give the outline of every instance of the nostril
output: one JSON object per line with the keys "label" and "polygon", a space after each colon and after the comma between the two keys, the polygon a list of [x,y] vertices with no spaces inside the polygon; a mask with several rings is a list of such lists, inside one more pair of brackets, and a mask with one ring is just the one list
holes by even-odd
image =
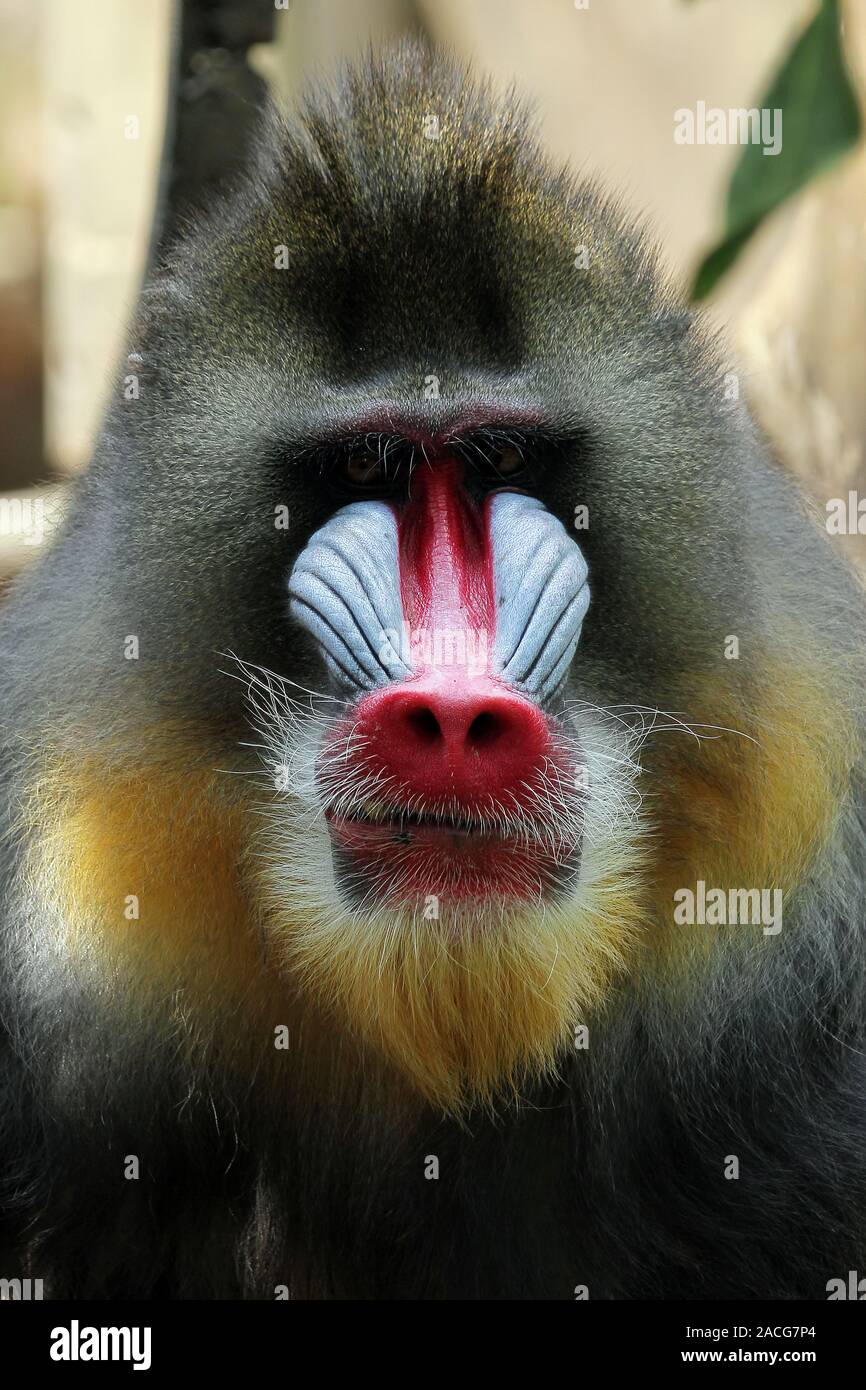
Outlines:
{"label": "nostril", "polygon": [[364,764],[407,799],[415,795],[432,801],[461,799],[468,805],[479,805],[528,785],[551,749],[551,731],[545,714],[530,702],[495,682],[481,679],[463,682],[456,678],[452,681],[397,683],[367,696],[359,706],[354,727],[361,733],[366,751]]}
{"label": "nostril", "polygon": [[427,706],[413,708],[406,716],[407,725],[420,740],[428,744],[433,744],[442,737],[442,731],[439,723],[433,711]]}
{"label": "nostril", "polygon": [[476,747],[482,747],[495,741],[502,732],[503,726],[500,717],[488,710],[479,713],[473,720],[467,732],[467,739],[470,744]]}

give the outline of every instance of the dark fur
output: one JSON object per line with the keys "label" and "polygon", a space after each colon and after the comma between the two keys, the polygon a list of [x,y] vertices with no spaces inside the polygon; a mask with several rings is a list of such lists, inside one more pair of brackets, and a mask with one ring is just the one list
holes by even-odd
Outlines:
{"label": "dark fur", "polygon": [[[198,731],[202,766],[253,766],[240,690],[218,673],[225,650],[314,685],[315,656],[288,625],[284,576],[328,505],[315,480],[301,481],[303,449],[338,426],[340,411],[385,397],[401,417],[424,418],[423,377],[440,375],[442,416],[457,400],[535,401],[576,442],[541,495],[568,526],[575,502],[589,502],[593,600],[575,665],[574,692],[597,703],[676,707],[673,679],[681,670],[712,672],[755,710],[778,657],[818,665],[845,708],[862,703],[865,630],[859,593],[780,474],[766,463],[743,409],[723,403],[718,358],[660,280],[643,243],[599,195],[547,170],[518,117],[475,93],[463,76],[413,50],[350,76],[335,105],[320,103],[299,135],[270,124],[259,167],[225,204],[207,215],[145,293],[130,347],[144,355],[141,401],[115,404],[60,538],[5,602],[0,630],[4,819],[10,827],[42,759],[102,747],[135,764],[144,730],[169,713]],[[672,996],[648,973],[641,985],[623,981],[591,1040],[523,1109],[456,1123],[426,1111],[395,1127],[363,1101],[350,1122],[335,1120],[327,1090],[288,1124],[263,1083],[232,1080],[205,1055],[190,1066],[133,998],[116,1019],[98,988],[58,971],[37,1001],[23,986],[53,923],[26,920],[15,906],[19,837],[5,838],[0,1147],[5,1218],[0,1274],[45,1277],[51,1295],[269,1297],[284,1282],[297,1296],[569,1298],[584,1283],[593,1298],[824,1297],[827,1280],[864,1266],[866,1109],[863,786],[846,788],[835,840],[799,890],[774,950],[759,959],[715,952],[700,975]],[[747,659],[725,664],[720,654],[725,633],[740,633]],[[440,115],[443,142],[425,142],[418,128],[424,113]],[[119,1179],[125,1153],[145,1155],[139,1183]],[[119,659],[124,634],[139,633],[146,661]],[[590,234],[594,248],[588,273],[573,270],[574,250]],[[292,504],[291,534],[273,530],[273,507]],[[289,245],[290,270],[273,271],[273,244]],[[424,1155],[439,1155],[441,1180],[423,1180]],[[721,1178],[726,1154],[740,1156],[740,1180]]]}

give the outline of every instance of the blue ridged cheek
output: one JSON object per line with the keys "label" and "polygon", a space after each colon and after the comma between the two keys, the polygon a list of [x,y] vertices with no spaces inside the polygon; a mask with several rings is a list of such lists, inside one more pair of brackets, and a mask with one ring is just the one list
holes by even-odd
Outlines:
{"label": "blue ridged cheek", "polygon": [[494,667],[504,679],[539,703],[549,701],[565,678],[573,660],[590,600],[587,563],[574,539],[537,498],[505,492],[494,495],[490,504],[490,536],[493,553],[494,593],[496,617]]}
{"label": "blue ridged cheek", "polygon": [[387,503],[373,500],[353,503],[341,509],[314,534],[296,562],[289,579],[290,611],[293,618],[313,636],[337,685],[357,694],[410,676],[393,636],[400,633],[403,621],[399,575],[397,519]]}

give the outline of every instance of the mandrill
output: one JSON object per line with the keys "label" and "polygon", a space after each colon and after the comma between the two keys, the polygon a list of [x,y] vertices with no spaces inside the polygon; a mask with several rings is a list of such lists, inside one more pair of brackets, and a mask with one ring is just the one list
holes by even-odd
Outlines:
{"label": "mandrill", "polygon": [[547,165],[518,108],[497,102],[447,62],[412,46],[348,72],[336,95],[312,99],[296,129],[269,115],[253,167],[161,262],[145,286],[130,338],[138,390],[118,388],[93,458],[43,559],[14,586],[0,614],[3,822],[0,982],[0,1240],[3,1273],[42,1278],[49,1297],[546,1299],[815,1298],[866,1260],[866,848],[863,781],[866,612],[859,588],[725,386],[723,358],[660,275],[651,248],[606,196]]}

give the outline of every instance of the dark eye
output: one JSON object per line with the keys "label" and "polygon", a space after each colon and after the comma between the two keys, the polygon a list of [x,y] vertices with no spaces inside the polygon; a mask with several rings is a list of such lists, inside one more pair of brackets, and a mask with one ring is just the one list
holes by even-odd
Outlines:
{"label": "dark eye", "polygon": [[498,476],[506,478],[522,472],[525,466],[525,459],[519,450],[515,447],[506,447],[490,460],[490,471]]}
{"label": "dark eye", "polygon": [[473,446],[467,457],[485,483],[494,487],[522,481],[528,471],[528,459],[524,450],[516,445],[483,440]]}
{"label": "dark eye", "polygon": [[340,492],[388,495],[402,486],[406,471],[407,461],[404,450],[394,444],[379,451],[363,446],[349,452],[341,454],[333,460],[329,473],[331,486]]}
{"label": "dark eye", "polygon": [[389,481],[384,458],[367,454],[357,454],[344,461],[340,473],[344,480],[353,486],[360,487],[378,487]]}

